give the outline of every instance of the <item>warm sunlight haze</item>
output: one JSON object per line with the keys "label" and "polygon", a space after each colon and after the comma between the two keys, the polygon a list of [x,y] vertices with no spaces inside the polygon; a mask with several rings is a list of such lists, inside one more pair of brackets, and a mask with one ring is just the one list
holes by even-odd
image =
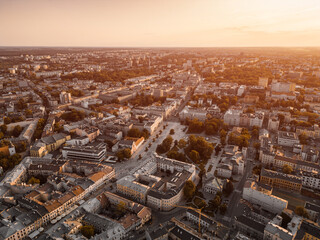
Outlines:
{"label": "warm sunlight haze", "polygon": [[0,46],[79,46],[138,47],[208,47],[231,46],[319,46],[320,40],[320,0],[177,0],[87,0],[0,0]]}

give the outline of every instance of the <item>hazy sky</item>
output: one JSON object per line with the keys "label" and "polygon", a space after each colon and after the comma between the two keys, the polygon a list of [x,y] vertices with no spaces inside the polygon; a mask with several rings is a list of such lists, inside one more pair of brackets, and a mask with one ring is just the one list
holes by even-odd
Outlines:
{"label": "hazy sky", "polygon": [[177,46],[186,47],[253,46],[320,46],[320,0],[0,0],[0,46],[68,46],[153,47]]}

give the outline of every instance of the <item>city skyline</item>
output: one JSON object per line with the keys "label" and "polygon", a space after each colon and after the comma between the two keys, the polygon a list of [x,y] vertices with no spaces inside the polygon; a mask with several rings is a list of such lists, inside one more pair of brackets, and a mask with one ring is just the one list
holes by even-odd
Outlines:
{"label": "city skyline", "polygon": [[158,2],[154,1],[102,1],[98,0],[90,1],[79,0],[76,5],[73,1],[42,1],[36,0],[24,1],[20,0],[14,1],[0,0],[0,27],[2,31],[0,42],[0,46],[36,46],[115,47],[245,47],[282,46],[286,47],[301,46],[319,46],[320,38],[320,18],[318,14],[320,7],[319,1],[271,1],[267,2],[250,0],[244,1],[212,1],[202,0],[197,2],[189,0],[185,1],[179,0]]}

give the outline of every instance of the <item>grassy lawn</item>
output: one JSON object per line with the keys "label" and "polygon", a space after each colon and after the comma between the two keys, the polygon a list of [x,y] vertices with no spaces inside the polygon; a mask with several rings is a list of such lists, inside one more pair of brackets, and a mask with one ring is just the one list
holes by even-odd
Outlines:
{"label": "grassy lawn", "polygon": [[296,206],[304,206],[305,202],[304,200],[300,199],[295,196],[290,195],[290,193],[285,193],[281,191],[281,192],[276,189],[274,189],[272,194],[280,198],[284,199],[288,201],[288,208],[292,210],[295,210]]}

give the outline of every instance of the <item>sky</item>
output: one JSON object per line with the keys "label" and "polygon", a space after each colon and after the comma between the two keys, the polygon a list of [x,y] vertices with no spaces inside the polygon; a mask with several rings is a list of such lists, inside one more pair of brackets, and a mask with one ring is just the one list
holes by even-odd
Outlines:
{"label": "sky", "polygon": [[0,0],[0,46],[71,46],[106,47],[241,47],[274,46],[320,46],[320,0]]}

